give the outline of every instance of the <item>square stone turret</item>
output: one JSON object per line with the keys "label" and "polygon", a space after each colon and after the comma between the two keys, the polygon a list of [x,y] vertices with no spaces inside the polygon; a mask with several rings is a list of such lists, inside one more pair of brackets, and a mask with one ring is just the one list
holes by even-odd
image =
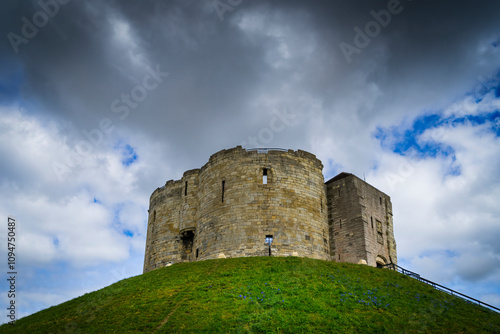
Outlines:
{"label": "square stone turret", "polygon": [[392,205],[389,196],[352,174],[348,173],[341,173],[325,183],[328,203],[328,220],[330,228],[330,241],[332,259],[339,262],[364,263],[374,267],[390,263],[397,263],[396,244],[393,233],[393,222]]}

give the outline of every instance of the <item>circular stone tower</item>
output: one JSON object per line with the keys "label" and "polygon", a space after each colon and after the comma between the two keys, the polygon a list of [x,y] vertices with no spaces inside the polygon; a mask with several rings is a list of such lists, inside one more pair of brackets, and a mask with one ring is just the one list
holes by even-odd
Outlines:
{"label": "circular stone tower", "polygon": [[325,185],[322,173],[323,164],[312,154],[301,150],[259,149],[246,150],[239,147],[215,153],[202,168],[186,172],[181,180],[167,182],[165,186],[156,190],[151,196],[144,268],[145,272],[169,263],[231,257],[260,256],[301,256],[329,260],[329,231]]}

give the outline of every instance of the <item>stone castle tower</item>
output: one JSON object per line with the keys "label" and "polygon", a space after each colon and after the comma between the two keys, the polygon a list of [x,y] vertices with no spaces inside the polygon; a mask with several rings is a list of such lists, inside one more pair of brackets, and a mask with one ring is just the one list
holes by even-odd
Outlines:
{"label": "stone castle tower", "polygon": [[232,257],[263,256],[300,256],[339,262],[362,263],[374,266],[397,262],[396,245],[393,232],[392,207],[390,197],[352,174],[341,173],[325,183],[322,173],[323,164],[312,154],[301,150],[263,149],[246,149],[238,147],[214,153],[202,168],[186,171],[181,180],[171,180],[151,194],[144,266],[144,272],[173,263]]}

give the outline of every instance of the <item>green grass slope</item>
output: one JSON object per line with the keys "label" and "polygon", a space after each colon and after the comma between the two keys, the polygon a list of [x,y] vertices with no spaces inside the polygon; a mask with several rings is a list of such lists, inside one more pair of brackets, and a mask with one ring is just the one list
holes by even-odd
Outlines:
{"label": "green grass slope", "polygon": [[292,257],[285,258],[253,257],[177,264],[170,267],[158,269],[146,274],[123,280],[103,289],[90,293],[18,320],[14,325],[4,325],[0,327],[0,333],[116,333],[139,332],[177,333],[207,332],[212,333],[335,333],[478,333],[483,332],[500,333],[500,315],[441,292],[413,279],[392,271],[365,266]]}

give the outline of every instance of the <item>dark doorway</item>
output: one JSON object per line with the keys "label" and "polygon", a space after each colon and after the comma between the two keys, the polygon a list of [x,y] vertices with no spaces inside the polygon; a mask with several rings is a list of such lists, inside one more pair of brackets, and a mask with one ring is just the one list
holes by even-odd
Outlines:
{"label": "dark doorway", "polygon": [[181,253],[181,260],[187,260],[191,261],[191,257],[194,238],[194,231],[188,231],[190,230],[183,232],[181,235],[182,246]]}

